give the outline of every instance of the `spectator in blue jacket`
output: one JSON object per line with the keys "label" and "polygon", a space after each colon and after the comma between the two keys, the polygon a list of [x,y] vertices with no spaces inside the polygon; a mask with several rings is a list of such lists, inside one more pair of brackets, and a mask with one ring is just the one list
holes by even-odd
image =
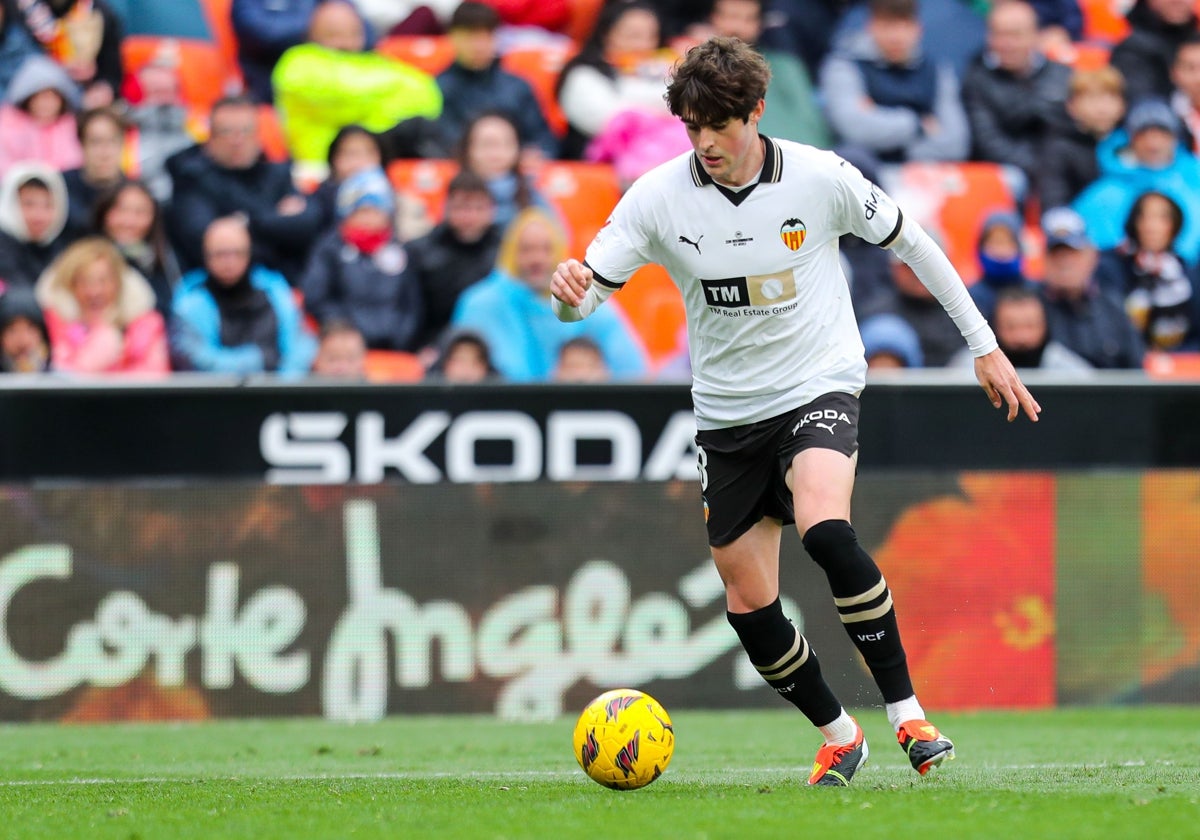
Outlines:
{"label": "spectator in blue jacket", "polygon": [[461,141],[467,125],[483,111],[500,110],[516,123],[522,147],[535,148],[548,157],[556,157],[559,145],[547,122],[532,88],[525,80],[500,68],[498,56],[496,31],[501,22],[499,15],[490,5],[467,0],[456,9],[449,23],[449,35],[455,51],[455,62],[436,78],[443,95],[443,110],[438,122],[447,139],[455,144]]}
{"label": "spectator in blue jacket", "polygon": [[348,321],[363,333],[368,349],[406,351],[416,350],[424,322],[424,304],[418,277],[409,264],[408,253],[396,236],[396,207],[390,183],[382,169],[374,168],[359,172],[349,177],[338,190],[337,209],[339,224],[318,242],[300,284],[305,296],[306,308],[323,325],[334,319]]}
{"label": "spectator in blue jacket", "polygon": [[302,314],[285,279],[279,274],[251,263],[251,235],[242,219],[222,217],[209,225],[204,237],[205,266],[184,276],[173,301],[170,336],[173,362],[175,369],[245,374],[268,372],[298,376],[308,371],[316,350],[315,339],[304,330]]}
{"label": "spectator in blue jacket", "polygon": [[558,321],[549,305],[549,285],[555,266],[566,257],[566,237],[552,217],[537,208],[522,210],[507,230],[499,251],[496,270],[484,280],[466,290],[458,300],[451,325],[479,331],[491,346],[493,363],[504,377],[513,381],[549,381],[557,363],[559,349],[564,342],[580,335],[589,337],[598,344],[615,379],[641,378],[648,370],[644,349],[617,307],[604,307],[585,320],[569,324]]}

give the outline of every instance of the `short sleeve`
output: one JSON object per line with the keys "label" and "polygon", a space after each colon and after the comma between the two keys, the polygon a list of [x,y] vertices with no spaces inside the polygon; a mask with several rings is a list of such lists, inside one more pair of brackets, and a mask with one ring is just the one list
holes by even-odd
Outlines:
{"label": "short sleeve", "polygon": [[648,254],[647,218],[643,203],[639,199],[639,190],[634,186],[621,199],[604,225],[594,238],[586,252],[585,263],[592,270],[597,282],[614,289],[619,288],[641,267],[652,261]]}
{"label": "short sleeve", "polygon": [[903,221],[903,214],[894,201],[878,186],[865,178],[857,168],[842,158],[834,156],[835,168],[833,187],[836,195],[834,205],[837,209],[836,226],[846,232],[853,233],[868,243],[886,247],[890,246],[899,235]]}

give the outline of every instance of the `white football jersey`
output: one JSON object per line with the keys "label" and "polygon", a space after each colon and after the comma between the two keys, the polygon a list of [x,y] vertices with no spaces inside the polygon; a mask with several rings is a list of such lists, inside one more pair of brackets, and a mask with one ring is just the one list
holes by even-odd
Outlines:
{"label": "white football jersey", "polygon": [[686,306],[695,410],[700,430],[753,423],[784,413],[828,392],[860,393],[866,382],[864,351],[839,258],[839,236],[850,232],[873,244],[888,245],[900,234],[903,218],[896,204],[849,163],[830,151],[767,138],[760,181],[737,191],[716,184],[690,152],[647,173],[628,190],[588,249],[585,261],[598,283],[617,289],[644,263],[662,264],[681,292]]}

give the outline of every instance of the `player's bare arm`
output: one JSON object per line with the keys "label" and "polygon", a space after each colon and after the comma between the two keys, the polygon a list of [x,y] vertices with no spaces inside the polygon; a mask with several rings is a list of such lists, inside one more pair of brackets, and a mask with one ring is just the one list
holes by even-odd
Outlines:
{"label": "player's bare arm", "polygon": [[1012,364],[1002,351],[998,349],[975,359],[975,371],[977,379],[995,408],[1000,408],[1003,403],[1007,403],[1007,421],[1012,422],[1022,410],[1031,421],[1037,422],[1041,407],[1023,383]]}
{"label": "player's bare arm", "polygon": [[588,289],[593,283],[593,272],[576,259],[569,259],[557,267],[552,278],[550,288],[552,295],[565,305],[578,308],[584,301]]}

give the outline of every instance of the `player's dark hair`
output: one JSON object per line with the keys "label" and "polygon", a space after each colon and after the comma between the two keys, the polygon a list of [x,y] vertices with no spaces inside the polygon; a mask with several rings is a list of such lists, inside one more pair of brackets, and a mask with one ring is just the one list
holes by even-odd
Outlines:
{"label": "player's dark hair", "polygon": [[1165,200],[1168,205],[1172,221],[1171,238],[1172,246],[1182,230],[1184,219],[1184,212],[1180,205],[1171,197],[1159,191],[1150,190],[1140,194],[1133,204],[1126,218],[1124,229],[1125,234],[1129,242],[1140,248],[1141,244],[1137,231],[1137,224],[1143,212],[1144,206],[1149,199],[1155,197]]}
{"label": "player's dark hair", "polygon": [[886,20],[914,20],[918,18],[918,7],[917,0],[869,0],[868,7],[869,15],[874,18]]}
{"label": "player's dark hair", "polygon": [[448,31],[460,30],[469,31],[494,31],[500,27],[501,20],[497,11],[487,4],[468,0],[459,5],[452,14],[448,26]]}
{"label": "player's dark hair", "polygon": [[736,118],[746,122],[759,101],[764,98],[772,73],[764,58],[749,45],[736,38],[715,37],[691,49],[682,61],[675,66],[665,97],[671,112],[678,117],[695,124],[717,126]]}

